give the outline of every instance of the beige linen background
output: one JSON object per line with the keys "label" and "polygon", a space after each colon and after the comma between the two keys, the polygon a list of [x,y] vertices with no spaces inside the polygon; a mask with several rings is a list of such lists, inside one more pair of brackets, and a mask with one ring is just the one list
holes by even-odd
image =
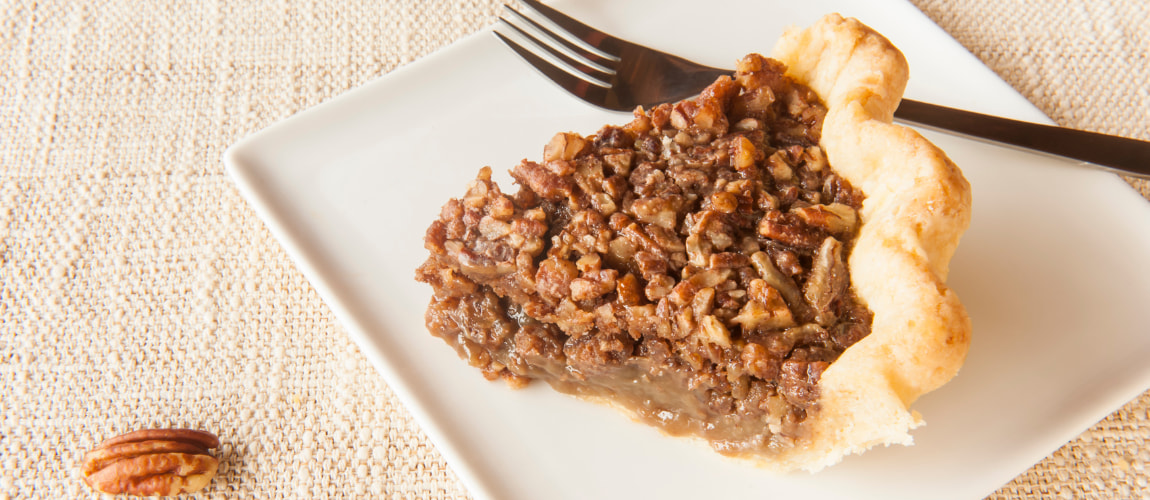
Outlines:
{"label": "beige linen background", "polygon": [[[219,161],[226,146],[261,128],[386,73],[492,23],[499,10],[499,0],[153,1],[0,0],[0,477],[0,499],[88,497],[77,470],[82,453],[104,438],[145,426],[182,426],[211,430],[222,437],[220,473],[202,498],[466,498],[467,493],[407,413],[237,193]],[[977,1],[912,0],[928,15],[1060,124],[1150,140],[1150,15],[1145,0]],[[1150,394],[1144,394],[998,491],[993,497],[1145,498],[1149,495]],[[1146,183],[1135,184],[1150,198]]]}

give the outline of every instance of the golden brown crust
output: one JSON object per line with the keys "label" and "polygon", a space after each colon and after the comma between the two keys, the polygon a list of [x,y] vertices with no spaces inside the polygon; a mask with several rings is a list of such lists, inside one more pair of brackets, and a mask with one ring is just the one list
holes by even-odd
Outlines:
{"label": "golden brown crust", "polygon": [[968,348],[971,328],[965,309],[945,283],[950,259],[970,220],[970,186],[957,167],[935,146],[911,129],[890,123],[909,76],[905,58],[888,40],[856,20],[830,14],[806,30],[787,32],[777,45],[773,56],[788,65],[788,75],[812,87],[829,107],[820,141],[836,171],[868,195],[860,213],[863,223],[849,262],[854,290],[874,313],[872,334],[847,350],[821,377],[821,409],[811,426],[811,442],[772,458],[766,467],[783,470],[798,469],[817,470],[878,444],[911,444],[910,430],[922,424],[922,419],[908,408],[915,399],[947,382],[958,372]]}

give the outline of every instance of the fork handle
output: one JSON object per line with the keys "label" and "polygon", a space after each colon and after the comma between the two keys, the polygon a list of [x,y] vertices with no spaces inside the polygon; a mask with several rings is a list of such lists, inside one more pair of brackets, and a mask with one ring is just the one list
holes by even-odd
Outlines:
{"label": "fork handle", "polygon": [[954,132],[975,138],[1011,145],[1033,151],[1047,153],[1087,162],[1122,174],[1150,179],[1150,142],[1091,132],[1015,120],[946,107],[912,100],[903,99],[895,113],[896,118],[946,132]]}

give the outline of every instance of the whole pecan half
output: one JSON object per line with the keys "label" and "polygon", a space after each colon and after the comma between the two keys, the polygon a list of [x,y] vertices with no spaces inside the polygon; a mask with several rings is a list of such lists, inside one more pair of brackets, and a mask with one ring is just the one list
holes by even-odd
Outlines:
{"label": "whole pecan half", "polygon": [[198,491],[206,486],[218,469],[218,460],[209,454],[208,449],[219,447],[219,439],[214,435],[204,431],[185,429],[146,429],[128,433],[106,440],[85,455],[82,467],[85,482],[92,488],[103,493],[143,496],[169,496]]}

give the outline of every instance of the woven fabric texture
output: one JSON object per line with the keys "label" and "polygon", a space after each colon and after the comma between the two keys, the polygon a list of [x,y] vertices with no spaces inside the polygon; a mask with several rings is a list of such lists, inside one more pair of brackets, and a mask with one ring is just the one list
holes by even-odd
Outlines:
{"label": "woven fabric texture", "polygon": [[[222,437],[220,473],[200,498],[467,498],[468,493],[233,186],[219,161],[226,146],[268,125],[413,61],[495,21],[499,0],[429,0],[220,2],[0,0],[0,499],[97,497],[81,482],[80,458],[102,439],[142,427],[187,427],[211,430]],[[1060,124],[1150,140],[1150,14],[1144,0],[1073,0],[1066,2],[913,0],[916,5]],[[995,493],[994,498],[1064,497],[1125,498],[1149,497],[1150,392],[1136,399]],[[1150,186],[1130,181],[1149,199]]]}

